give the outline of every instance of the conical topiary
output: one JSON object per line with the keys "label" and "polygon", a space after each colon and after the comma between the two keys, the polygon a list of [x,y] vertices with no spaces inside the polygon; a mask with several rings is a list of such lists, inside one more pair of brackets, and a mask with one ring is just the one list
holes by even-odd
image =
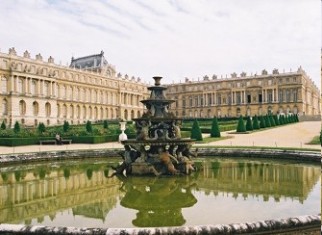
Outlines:
{"label": "conical topiary", "polygon": [[273,115],[273,118],[275,122],[276,126],[280,125],[278,118],[278,116],[277,115]]}
{"label": "conical topiary", "polygon": [[192,127],[191,134],[191,139],[194,139],[198,141],[202,141],[203,139],[200,127],[199,128],[199,124],[197,120],[195,119]]}
{"label": "conical topiary", "polygon": [[1,129],[4,130],[6,129],[6,125],[4,120],[1,125]]}
{"label": "conical topiary", "polygon": [[213,118],[211,131],[210,136],[213,137],[219,137],[221,136],[218,123],[217,117],[216,116]]}
{"label": "conical topiary", "polygon": [[14,125],[14,133],[19,133],[20,131],[20,125],[18,121],[16,121]]}
{"label": "conical topiary", "polygon": [[266,124],[263,116],[261,114],[260,119],[260,128],[266,128]]}
{"label": "conical topiary", "polygon": [[253,118],[253,129],[255,130],[260,129],[259,121],[257,116],[256,114]]}
{"label": "conical topiary", "polygon": [[271,127],[270,121],[267,114],[266,116],[265,114],[264,119],[266,128],[267,127]]}
{"label": "conical topiary", "polygon": [[86,126],[86,131],[90,133],[93,131],[91,122],[89,121],[87,121]]}
{"label": "conical topiary", "polygon": [[70,127],[68,121],[64,121],[63,127],[63,131],[66,132],[68,131]]}
{"label": "conical topiary", "polygon": [[237,126],[237,130],[236,131],[240,133],[242,132],[246,132],[246,128],[244,123],[242,115],[239,117],[238,125]]}
{"label": "conical topiary", "polygon": [[275,120],[274,119],[272,115],[270,114],[268,117],[271,125],[272,127],[276,126]]}
{"label": "conical topiary", "polygon": [[250,116],[247,117],[246,126],[246,130],[248,131],[252,131],[253,129],[252,121]]}

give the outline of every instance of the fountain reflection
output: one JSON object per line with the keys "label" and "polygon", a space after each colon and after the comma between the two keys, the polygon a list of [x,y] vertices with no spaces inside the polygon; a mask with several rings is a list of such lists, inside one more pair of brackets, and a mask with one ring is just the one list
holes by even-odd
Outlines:
{"label": "fountain reflection", "polygon": [[182,226],[185,222],[182,213],[182,208],[191,207],[198,201],[191,192],[191,188],[196,185],[195,181],[191,180],[191,177],[175,177],[157,178],[129,177],[131,178],[120,177],[120,179],[123,183],[122,188],[125,192],[125,196],[121,201],[121,205],[125,207],[138,210],[137,217],[136,219],[132,221],[133,225],[140,227],[171,226]]}
{"label": "fountain reflection", "polygon": [[[309,197],[320,178],[320,170],[319,166],[262,161],[235,159],[219,159],[205,160],[201,159],[194,161],[200,170],[189,176],[163,177],[158,178],[152,177],[109,177],[110,173],[106,161],[95,162],[91,161],[68,162],[60,163],[50,166],[43,164],[7,167],[0,168],[0,223],[48,224],[48,221],[59,226],[58,221],[63,211],[71,210],[75,221],[78,217],[95,219],[104,225],[111,226],[111,216],[124,213],[124,209],[136,210],[135,215],[131,212],[127,219],[132,222],[133,226],[141,227],[156,226],[177,226],[190,224],[183,212],[191,211],[206,202],[200,199],[200,194],[213,198],[213,203],[218,198],[223,196],[238,199],[263,198],[262,202],[256,202],[260,212],[261,206],[271,199],[276,203],[281,204],[287,201],[297,201],[301,204],[311,206],[320,203],[320,196]],[[318,198],[316,202],[309,201],[308,198]],[[77,226],[84,226],[82,219]]]}

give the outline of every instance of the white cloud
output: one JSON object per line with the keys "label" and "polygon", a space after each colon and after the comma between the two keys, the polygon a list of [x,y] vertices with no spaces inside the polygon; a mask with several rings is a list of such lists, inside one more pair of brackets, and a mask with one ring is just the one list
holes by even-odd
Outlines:
{"label": "white cloud", "polygon": [[320,86],[320,35],[321,25],[319,1],[313,0],[274,0],[270,1],[258,0],[228,0],[224,1],[214,0],[162,0],[158,1],[140,0],[94,0],[90,1],[80,0],[57,1],[41,0],[2,0],[0,11],[0,27],[4,30],[0,39],[1,50],[6,52],[9,47],[15,46],[21,55],[26,48],[33,54],[40,53],[45,56],[53,55],[57,61],[69,62],[72,55],[76,57],[98,53],[103,49],[108,60],[122,73],[141,77],[148,81],[156,74],[164,76],[168,82],[182,80],[186,77],[198,78],[207,74],[228,75],[234,72],[258,73],[263,69],[295,70],[301,65],[314,80]]}

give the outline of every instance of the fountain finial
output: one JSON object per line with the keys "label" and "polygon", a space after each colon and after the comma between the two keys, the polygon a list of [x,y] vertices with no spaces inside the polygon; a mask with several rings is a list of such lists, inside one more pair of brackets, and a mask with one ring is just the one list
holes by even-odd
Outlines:
{"label": "fountain finial", "polygon": [[160,86],[161,83],[160,82],[162,78],[161,76],[154,76],[153,78],[155,81],[155,86]]}

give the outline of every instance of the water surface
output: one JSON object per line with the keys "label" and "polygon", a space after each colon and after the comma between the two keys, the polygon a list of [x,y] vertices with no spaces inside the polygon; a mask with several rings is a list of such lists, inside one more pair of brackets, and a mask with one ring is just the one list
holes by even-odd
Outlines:
{"label": "water surface", "polygon": [[117,163],[118,159],[81,160],[65,161],[58,162],[1,167],[0,188],[0,223],[9,223],[35,225],[89,227],[134,227],[199,225],[225,223],[251,222],[260,220],[284,218],[302,215],[315,215],[320,213],[321,194],[320,169],[319,165],[313,165],[281,161],[234,159],[207,158],[195,160],[199,170],[192,175],[188,176],[160,177],[109,177],[112,173],[110,166]]}

